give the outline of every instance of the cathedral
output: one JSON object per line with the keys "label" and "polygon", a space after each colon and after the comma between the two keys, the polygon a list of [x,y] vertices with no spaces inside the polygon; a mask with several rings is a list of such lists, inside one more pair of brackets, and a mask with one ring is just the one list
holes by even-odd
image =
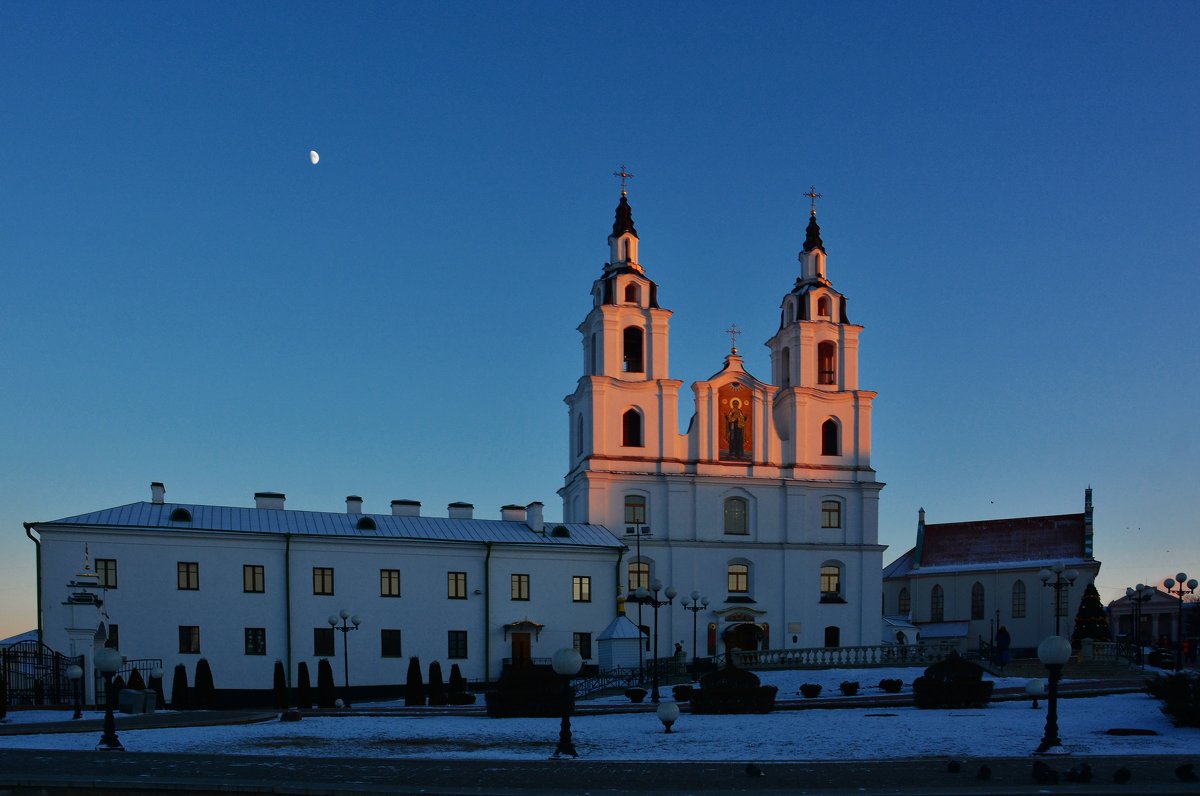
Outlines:
{"label": "cathedral", "polygon": [[[693,383],[686,429],[681,431],[682,387],[669,373],[670,312],[659,301],[666,297],[641,259],[632,208],[623,183],[604,264],[581,324],[581,377],[566,400],[570,434],[561,523],[544,519],[542,503],[502,506],[499,519],[476,518],[470,503],[451,503],[442,517],[425,516],[415,499],[392,500],[389,511],[371,512],[360,496],[347,496],[344,512],[288,509],[284,493],[255,492],[253,508],[169,502],[164,484],[153,483],[149,500],[25,526],[38,550],[38,628],[46,644],[67,654],[90,656],[96,645],[116,645],[127,658],[160,662],[166,669],[208,658],[221,688],[268,689],[276,659],[294,680],[298,664],[347,656],[333,667],[357,687],[403,683],[409,656],[458,664],[468,680],[495,680],[508,662],[548,658],[561,646],[575,646],[588,664],[598,662],[596,645],[624,614],[643,630],[647,653],[651,638],[662,639],[665,655],[678,641],[691,654],[712,655],[730,650],[874,645],[881,642],[882,547],[878,542],[878,482],[870,464],[872,392],[859,388],[858,343],[862,327],[850,322],[845,297],[833,287],[813,200],[794,282],[783,291],[777,332],[767,341],[772,369],[766,382],[748,372],[734,342],[713,376]],[[680,599],[651,611],[641,589]]]}

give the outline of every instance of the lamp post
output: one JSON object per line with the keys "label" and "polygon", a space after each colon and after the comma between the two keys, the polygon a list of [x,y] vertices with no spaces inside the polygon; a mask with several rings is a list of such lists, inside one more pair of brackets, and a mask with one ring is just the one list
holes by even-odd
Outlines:
{"label": "lamp post", "polygon": [[1055,626],[1055,636],[1060,635],[1060,620],[1061,614],[1059,609],[1064,597],[1060,594],[1064,590],[1068,590],[1078,576],[1078,572],[1074,569],[1066,570],[1064,564],[1059,562],[1047,569],[1043,569],[1038,573],[1044,587],[1054,588],[1055,600],[1054,604]]}
{"label": "lamp post", "polygon": [[1152,600],[1154,589],[1140,583],[1135,587],[1126,588],[1126,597],[1132,607],[1132,619],[1134,626],[1133,631],[1137,662],[1144,668],[1143,649],[1141,638],[1141,624],[1142,603]]}
{"label": "lamp post", "polygon": [[94,664],[104,678],[106,709],[103,734],[97,746],[97,751],[125,751],[116,733],[113,709],[113,696],[112,683],[114,674],[119,670],[123,662],[121,654],[115,649],[108,647],[102,647],[94,653]]}
{"label": "lamp post", "polygon": [[657,717],[664,726],[664,733],[673,733],[672,726],[678,719],[680,714],[680,710],[677,703],[673,701],[661,702],[656,711]]}
{"label": "lamp post", "polygon": [[1069,640],[1061,636],[1056,635],[1045,638],[1039,645],[1037,651],[1039,660],[1044,664],[1049,672],[1048,705],[1044,735],[1041,742],[1035,751],[1034,755],[1063,755],[1070,754],[1062,747],[1062,742],[1058,735],[1057,708],[1058,685],[1063,667],[1071,655],[1071,644]]}
{"label": "lamp post", "polygon": [[652,703],[660,703],[659,680],[659,663],[658,640],[659,632],[658,609],[663,606],[672,604],[677,591],[674,587],[667,587],[664,593],[666,597],[665,601],[658,598],[658,594],[664,588],[660,580],[655,579],[650,585],[650,589],[640,588],[635,593],[635,598],[638,602],[639,606],[643,604],[650,605],[654,610],[654,621],[653,650],[654,654],[652,684]]}
{"label": "lamp post", "polygon": [[[1174,594],[1179,598],[1176,643],[1175,672],[1181,672],[1183,651],[1182,645],[1183,641],[1183,595],[1194,593],[1200,584],[1196,579],[1188,580],[1185,572],[1179,572],[1174,579],[1168,578],[1163,581],[1168,593]],[[1187,589],[1185,590],[1185,580]]]}
{"label": "lamp post", "polygon": [[699,590],[693,590],[690,595],[690,602],[687,600],[682,600],[683,609],[692,612],[693,618],[693,661],[692,674],[694,678],[698,669],[697,625],[698,613],[703,610],[706,610],[709,603],[709,598],[701,596]]}
{"label": "lamp post", "polygon": [[577,758],[578,754],[573,742],[570,724],[570,718],[574,705],[574,694],[570,684],[571,678],[578,673],[582,665],[582,659],[579,652],[573,648],[562,648],[555,652],[552,658],[553,671],[562,679],[563,684],[560,732],[557,745],[551,759],[559,759],[565,756]]}
{"label": "lamp post", "polygon": [[80,719],[83,717],[81,705],[80,687],[83,670],[81,666],[77,664],[73,664],[67,667],[66,675],[71,682],[75,710],[72,719]]}
{"label": "lamp post", "polygon": [[[635,590],[643,588],[642,583],[641,567],[643,563],[640,553],[640,540],[642,535],[650,532],[650,528],[644,525],[644,507],[627,506],[627,512],[633,510],[633,524],[626,527],[626,535],[635,534],[636,560],[639,567],[638,574],[638,581]],[[638,606],[639,656],[639,683],[643,683],[645,678],[644,667],[644,659],[645,639],[643,635],[643,628],[642,603],[637,601]]]}
{"label": "lamp post", "polygon": [[[343,633],[344,684],[345,688],[345,698],[342,705],[349,706],[348,654],[348,633],[353,630],[357,630],[361,622],[357,615],[351,616],[349,611],[343,608],[337,616],[330,615],[327,620],[332,628]],[[340,616],[341,625],[337,624]]]}

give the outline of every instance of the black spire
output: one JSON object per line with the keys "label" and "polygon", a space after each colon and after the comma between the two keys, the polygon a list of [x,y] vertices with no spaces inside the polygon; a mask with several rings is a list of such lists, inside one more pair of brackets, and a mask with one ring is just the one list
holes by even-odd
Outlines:
{"label": "black spire", "polygon": [[816,249],[825,250],[820,234],[820,229],[816,219],[815,210],[811,215],[806,230],[806,237],[803,248],[803,252],[810,252]]}
{"label": "black spire", "polygon": [[632,234],[634,237],[638,237],[633,220],[631,207],[624,192],[622,192],[616,211],[616,215],[611,236],[615,238],[623,234],[628,233]]}

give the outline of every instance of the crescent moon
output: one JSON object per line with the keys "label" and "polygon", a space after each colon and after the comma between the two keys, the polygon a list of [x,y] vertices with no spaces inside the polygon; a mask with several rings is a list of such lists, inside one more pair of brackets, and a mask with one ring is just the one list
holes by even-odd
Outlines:
{"label": "crescent moon", "polygon": [[319,162],[320,157],[318,153],[314,150],[310,150],[309,155],[312,164],[315,165]]}

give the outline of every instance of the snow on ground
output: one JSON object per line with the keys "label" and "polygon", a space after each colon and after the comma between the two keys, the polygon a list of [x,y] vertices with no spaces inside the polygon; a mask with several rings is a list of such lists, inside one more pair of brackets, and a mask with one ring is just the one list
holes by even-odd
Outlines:
{"label": "snow on ground", "polygon": [[[820,709],[728,716],[681,715],[672,734],[666,734],[653,712],[577,716],[572,719],[574,741],[582,758],[594,760],[730,760],[783,761],[941,757],[1027,757],[1040,740],[1045,724],[1045,701],[1037,711],[1023,701],[993,703],[984,709],[920,710],[911,707]],[[308,717],[295,723],[269,722],[250,725],[121,731],[120,738],[129,751],[393,758],[545,759],[553,750],[560,725],[557,719],[490,719],[478,714],[419,717],[386,716]],[[1159,709],[1160,702],[1143,693],[1063,700],[1059,703],[1060,736],[1075,755],[1196,754],[1200,747],[1200,729],[1175,728]],[[780,687],[781,695],[794,695],[802,682],[818,682],[835,695],[841,680],[858,680],[867,694],[879,693],[875,686],[882,677],[900,677],[908,687],[921,670],[796,671],[761,674],[763,681]],[[95,747],[95,733],[0,737],[0,748],[87,750]],[[1149,729],[1158,736],[1107,736],[1111,728]],[[997,686],[1025,684],[1024,678],[998,679]]]}

